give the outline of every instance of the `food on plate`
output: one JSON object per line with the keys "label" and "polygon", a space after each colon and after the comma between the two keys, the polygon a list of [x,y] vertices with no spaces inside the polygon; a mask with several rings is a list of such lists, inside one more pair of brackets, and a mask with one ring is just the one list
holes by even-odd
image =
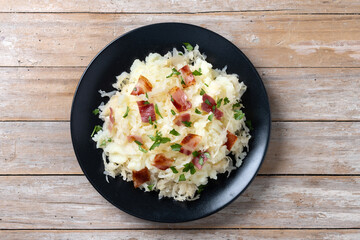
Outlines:
{"label": "food on plate", "polygon": [[[103,126],[96,125],[91,135],[96,144],[97,148],[101,148],[105,168],[104,175],[113,177],[120,176],[127,181],[133,181],[134,187],[146,191],[158,191],[159,198],[169,197],[179,201],[192,200],[199,198],[200,192],[210,179],[217,179],[218,174],[232,171],[241,165],[248,149],[251,123],[242,111],[241,97],[246,90],[245,84],[241,82],[236,74],[228,74],[225,68],[221,70],[215,68],[206,60],[206,56],[199,51],[199,47],[186,44],[182,51],[174,49],[163,56],[157,53],[150,53],[144,60],[136,59],[131,66],[130,71],[121,73],[114,84],[115,91],[109,93],[99,90],[103,97],[109,97],[109,99],[92,112],[104,121]],[[234,162],[229,154],[234,156]]]}

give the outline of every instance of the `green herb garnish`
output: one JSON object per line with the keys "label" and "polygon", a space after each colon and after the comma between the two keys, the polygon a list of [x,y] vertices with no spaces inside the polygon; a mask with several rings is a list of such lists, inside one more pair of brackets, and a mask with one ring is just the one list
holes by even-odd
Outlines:
{"label": "green herb garnish", "polygon": [[202,89],[201,88],[200,95],[202,96],[207,93]]}
{"label": "green herb garnish", "polygon": [[240,110],[236,110],[234,116],[235,119],[237,120],[241,120],[244,116],[245,114]]}
{"label": "green herb garnish", "polygon": [[147,187],[151,192],[153,190],[154,184],[150,184],[152,185],[148,185]]}
{"label": "green herb garnish", "polygon": [[178,173],[177,168],[176,170],[175,166],[171,166],[170,168],[174,174]]}
{"label": "green herb garnish", "polygon": [[149,98],[148,95],[147,91],[146,94],[145,93],[147,100]]}
{"label": "green herb garnish", "polygon": [[158,106],[159,105],[155,104],[155,112],[162,118],[163,118],[159,111]]}
{"label": "green herb garnish", "polygon": [[161,132],[157,131],[156,130],[156,134],[155,136],[149,135],[148,136],[153,142],[154,140],[154,142],[150,148],[149,149],[150,151],[154,149],[159,146],[160,146],[160,144],[169,142],[171,141],[170,138],[162,137],[162,136]]}
{"label": "green herb garnish", "polygon": [[126,118],[127,117],[130,110],[130,109],[127,105],[127,108],[125,114],[124,113],[123,118]]}
{"label": "green herb garnish", "polygon": [[191,162],[184,165],[183,173],[184,172],[188,172],[190,169],[190,173],[193,175],[196,171],[196,170],[193,163]]}
{"label": "green herb garnish", "polygon": [[200,166],[201,164],[201,167],[204,163],[204,158],[201,156],[200,155],[199,162],[198,162]]}
{"label": "green herb garnish", "polygon": [[231,102],[229,100],[226,96],[224,99],[224,105],[228,104],[229,103]]}
{"label": "green herb garnish", "polygon": [[149,152],[143,148],[143,147],[139,145],[139,150],[145,153]]}
{"label": "green herb garnish", "polygon": [[98,109],[95,109],[91,112],[95,115],[98,115],[99,113],[99,109],[97,108]]}
{"label": "green herb garnish", "polygon": [[236,102],[238,103],[232,105],[232,109],[234,110],[235,108],[240,107],[241,103],[240,105],[240,102]]}
{"label": "green herb garnish", "polygon": [[149,116],[148,121],[152,126],[153,124],[151,116]]}
{"label": "green herb garnish", "polygon": [[204,190],[206,185],[202,185],[198,186],[197,194],[199,194]]}
{"label": "green herb garnish", "polygon": [[195,157],[199,156],[201,154],[197,151],[193,151],[195,152],[192,152],[192,155]]}
{"label": "green herb garnish", "polygon": [[188,51],[192,51],[193,50],[193,46],[189,43],[183,42],[185,43],[183,43]]}
{"label": "green herb garnish", "polygon": [[193,122],[183,121],[181,122],[187,127],[191,127],[192,123]]}
{"label": "green herb garnish", "polygon": [[175,151],[180,151],[180,150],[182,146],[179,144],[175,144],[171,145],[172,150]]}
{"label": "green herb garnish", "polygon": [[208,87],[209,87],[209,85],[205,83],[203,84]]}
{"label": "green herb garnish", "polygon": [[253,130],[254,128],[253,129],[251,120],[247,120],[245,121],[247,128],[248,126],[249,130]]}
{"label": "green herb garnish", "polygon": [[105,146],[107,146],[105,145],[109,142],[112,142],[112,139],[110,138],[107,140],[104,139],[104,141],[103,139],[100,145],[100,147]]}
{"label": "green herb garnish", "polygon": [[201,68],[198,69],[200,70],[194,70],[196,71],[192,72],[194,76],[201,76],[202,75]]}
{"label": "green herb garnish", "polygon": [[212,106],[212,105],[208,99],[206,99],[205,102],[207,104],[210,106]]}
{"label": "green herb garnish", "polygon": [[173,128],[170,132],[170,134],[174,135],[175,136],[180,136],[180,133],[178,132],[174,129]]}
{"label": "green herb garnish", "polygon": [[202,114],[202,112],[196,108],[195,111],[195,113],[200,114]]}
{"label": "green herb garnish", "polygon": [[180,72],[175,69],[176,68],[172,68],[172,73],[169,75],[165,77],[168,78],[169,78],[173,76],[174,75],[178,76],[179,74],[180,76]]}
{"label": "green herb garnish", "polygon": [[182,76],[181,77],[181,83],[182,85],[186,85]]}
{"label": "green herb garnish", "polygon": [[211,157],[210,153],[206,152],[203,154],[208,158],[210,158]]}
{"label": "green herb garnish", "polygon": [[142,143],[136,140],[133,141],[140,146],[143,145]]}
{"label": "green herb garnish", "polygon": [[214,112],[216,107],[216,105],[213,105],[212,108],[213,113]]}
{"label": "green herb garnish", "polygon": [[216,108],[220,108],[221,104],[223,100],[223,98],[221,98],[217,101]]}
{"label": "green herb garnish", "polygon": [[92,138],[94,134],[103,129],[102,128],[100,125],[96,125],[93,130],[92,134],[91,135]]}
{"label": "green herb garnish", "polygon": [[213,120],[214,114],[212,113],[208,116],[208,120],[211,121]]}
{"label": "green herb garnish", "polygon": [[171,109],[171,111],[172,115],[176,115],[175,111]]}
{"label": "green herb garnish", "polygon": [[183,174],[182,173],[179,177],[179,181],[186,181],[185,175]]}
{"label": "green herb garnish", "polygon": [[144,101],[145,106],[146,105],[150,104],[150,102],[148,101]]}
{"label": "green herb garnish", "polygon": [[179,52],[178,55],[183,56],[183,53]]}
{"label": "green herb garnish", "polygon": [[171,96],[171,102],[174,102],[172,95]]}

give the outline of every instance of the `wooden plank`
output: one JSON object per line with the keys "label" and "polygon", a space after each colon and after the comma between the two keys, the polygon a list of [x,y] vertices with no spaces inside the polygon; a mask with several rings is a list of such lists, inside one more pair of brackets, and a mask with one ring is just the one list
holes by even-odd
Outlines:
{"label": "wooden plank", "polygon": [[[259,68],[258,70],[265,84],[269,97],[273,120],[360,120],[360,90],[360,69],[314,68],[301,69],[285,68]],[[69,120],[71,104],[74,92],[84,68],[0,68],[0,103],[0,120]],[[16,107],[12,106],[16,100]]]}
{"label": "wooden plank", "polygon": [[66,1],[50,0],[45,3],[41,0],[24,0],[12,1],[0,0],[0,12],[114,12],[123,13],[130,12],[145,13],[159,13],[174,13],[189,12],[196,13],[200,12],[219,11],[287,11],[305,13],[303,12],[316,13],[355,13],[360,11],[360,6],[359,2],[350,0],[345,0],[333,2],[328,1],[298,0],[291,1],[281,0],[235,0],[215,1],[217,0],[201,1],[186,0],[178,1],[171,0],[151,1],[142,0],[134,1],[119,1],[99,0],[89,1],[85,0],[71,1]]}
{"label": "wooden plank", "polygon": [[232,228],[360,228],[360,204],[358,200],[360,193],[360,177],[264,177],[258,176],[252,184],[241,197],[221,211],[213,215],[203,219],[186,223],[176,224],[164,224],[141,220],[124,213],[113,206],[100,196],[90,185],[84,176],[2,176],[0,180],[0,189],[5,189],[0,196],[0,206],[1,212],[0,229],[94,229],[129,228],[133,229],[142,228]]}
{"label": "wooden plank", "polygon": [[97,239],[106,239],[110,240],[125,239],[133,240],[142,239],[156,239],[160,240],[167,239],[192,239],[197,240],[208,239],[239,240],[243,239],[252,240],[269,240],[271,239],[286,240],[290,239],[295,240],[331,239],[356,240],[360,239],[360,230],[256,230],[187,230],[178,230],[174,229],[172,230],[88,230],[35,230],[13,231],[15,230],[3,231],[0,230],[0,238],[4,240],[23,239],[32,240],[36,240],[40,239],[45,240],[49,239],[53,240],[74,239],[80,240]]}
{"label": "wooden plank", "polygon": [[360,15],[288,15],[256,13],[215,13],[193,14],[39,14],[0,14],[0,53],[0,66],[86,66],[99,50],[116,37],[135,28],[153,23],[166,22],[182,22],[196,24],[217,32],[236,44],[250,59],[258,67],[360,67],[360,24]]}
{"label": "wooden plank", "polygon": [[[264,163],[260,171],[261,174],[360,174],[360,122],[334,122],[330,123],[314,122],[277,122],[272,124],[272,131],[269,149]],[[2,122],[0,128],[0,174],[82,174],[75,157],[70,140],[69,123],[61,122],[28,122],[24,123]]]}

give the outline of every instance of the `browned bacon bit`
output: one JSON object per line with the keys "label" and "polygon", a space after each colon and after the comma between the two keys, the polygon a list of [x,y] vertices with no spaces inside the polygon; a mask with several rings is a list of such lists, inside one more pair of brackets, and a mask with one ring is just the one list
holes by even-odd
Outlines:
{"label": "browned bacon bit", "polygon": [[213,112],[216,118],[216,119],[220,120],[224,113],[217,108],[216,107],[216,103],[214,99],[208,95],[206,94],[204,94],[203,97],[203,103],[201,105],[202,110],[209,113],[209,112]]}
{"label": "browned bacon bit", "polygon": [[175,117],[174,122],[175,124],[179,126],[184,125],[183,121],[184,122],[190,122],[190,114],[188,113],[185,113],[181,114]]}
{"label": "browned bacon bit", "polygon": [[141,117],[142,122],[149,122],[149,117],[153,123],[154,120],[155,121],[156,121],[156,117],[154,108],[154,104],[150,103],[147,101],[137,101],[138,106]]}
{"label": "browned bacon bit", "polygon": [[142,137],[137,135],[131,135],[127,136],[127,138],[128,142],[132,142],[137,141],[143,144]]}
{"label": "browned bacon bit", "polygon": [[154,163],[153,161],[152,165],[161,170],[165,170],[172,166],[174,160],[166,157],[165,156],[164,154],[157,154],[154,159]]}
{"label": "browned bacon bit", "polygon": [[181,146],[180,152],[187,155],[193,154],[192,153],[195,149],[197,145],[198,145],[202,138],[201,136],[194,134],[189,134],[182,140],[181,144],[182,148]]}
{"label": "browned bacon bit", "polygon": [[187,110],[191,108],[192,106],[191,102],[187,100],[187,97],[184,91],[178,87],[176,86],[170,90],[171,100],[176,109],[180,112],[186,111]]}
{"label": "browned bacon bit", "polygon": [[137,188],[143,184],[144,183],[150,180],[150,173],[148,169],[148,168],[144,167],[146,168],[139,170],[141,171],[132,171],[133,175],[133,177],[134,187]]}
{"label": "browned bacon bit", "polygon": [[196,82],[195,78],[192,73],[189,66],[187,65],[186,65],[180,69],[179,72],[182,74],[179,77],[182,82],[183,83],[181,83],[184,88],[186,88],[192,85],[196,84]]}
{"label": "browned bacon bit", "polygon": [[[192,162],[196,168],[197,167],[198,169],[202,169],[202,168],[204,164],[208,159],[209,154],[208,151],[201,151],[203,152],[198,152],[198,155],[197,156],[193,158]],[[205,154],[206,153],[208,154]]]}
{"label": "browned bacon bit", "polygon": [[227,142],[224,144],[226,145],[228,150],[231,151],[231,150],[233,146],[237,140],[238,139],[236,135],[228,131],[227,132]]}
{"label": "browned bacon bit", "polygon": [[141,75],[140,76],[136,85],[131,93],[131,95],[139,95],[143,94],[147,92],[151,92],[151,91],[153,87],[152,85],[147,78]]}

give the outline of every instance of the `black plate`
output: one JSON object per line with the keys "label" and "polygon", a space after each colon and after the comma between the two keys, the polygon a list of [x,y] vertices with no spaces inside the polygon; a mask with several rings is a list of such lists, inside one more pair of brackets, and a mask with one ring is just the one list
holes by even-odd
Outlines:
{"label": "black plate", "polygon": [[[254,67],[244,54],[232,43],[216,33],[197,26],[179,23],[162,23],[146,26],[136,29],[116,39],[102,50],[93,60],[85,71],[78,85],[73,101],[71,113],[71,133],[74,150],[81,168],[90,182],[99,193],[111,203],[120,209],[136,217],[159,222],[182,222],[198,219],[212,214],[221,209],[238,197],[246,188],[255,176],[264,158],[269,140],[271,119],[267,94],[261,79]],[[134,189],[132,182],[125,182],[120,178],[112,179],[107,183],[103,174],[104,168],[101,156],[101,150],[95,148],[95,143],[91,140],[90,135],[95,125],[103,123],[91,112],[103,101],[107,101],[99,96],[98,89],[109,91],[115,90],[110,86],[117,81],[115,77],[124,71],[128,72],[132,63],[136,59],[143,59],[151,52],[164,54],[175,47],[180,50],[183,42],[189,42],[194,46],[198,43],[201,52],[207,54],[207,60],[216,68],[222,68],[227,65],[227,73],[236,73],[248,88],[242,99],[245,109],[246,117],[252,121],[254,129],[251,133],[250,150],[242,166],[238,169],[232,172],[229,178],[222,173],[216,181],[212,180],[202,193],[199,200],[187,202],[178,202],[168,198],[158,199],[158,194],[154,192],[146,193],[138,189]]]}

